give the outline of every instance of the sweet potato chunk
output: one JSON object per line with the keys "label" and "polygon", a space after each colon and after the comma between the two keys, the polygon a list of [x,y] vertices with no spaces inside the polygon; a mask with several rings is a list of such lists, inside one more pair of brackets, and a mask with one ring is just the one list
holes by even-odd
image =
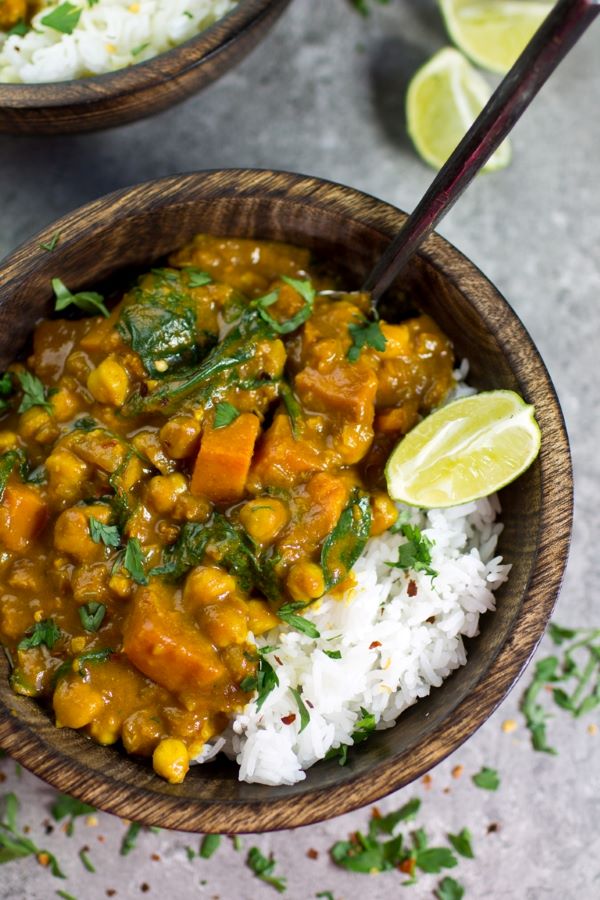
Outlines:
{"label": "sweet potato chunk", "polygon": [[153,587],[139,588],[134,597],[131,610],[123,628],[123,648],[130,661],[144,674],[164,687],[176,693],[209,686],[225,675],[225,669],[211,643],[193,623],[171,605],[168,589]]}
{"label": "sweet potato chunk", "polygon": [[286,531],[276,546],[286,562],[291,562],[311,554],[334,528],[349,498],[351,486],[348,480],[338,475],[322,472],[315,475],[307,484],[304,509],[298,510],[295,522]]}
{"label": "sweet potato chunk", "polygon": [[377,389],[377,378],[373,371],[364,367],[350,364],[339,363],[327,374],[316,369],[308,367],[299,373],[295,381],[296,391],[304,407],[312,411],[331,414],[337,412],[350,421],[369,425],[373,422],[375,398]]}
{"label": "sweet potato chunk", "polygon": [[274,485],[278,487],[286,487],[303,481],[313,473],[325,467],[327,463],[323,452],[316,446],[302,438],[294,439],[288,414],[284,413],[275,416],[272,424],[263,437],[256,451],[251,478],[255,485]]}
{"label": "sweet potato chunk", "polygon": [[0,508],[0,545],[12,551],[22,551],[44,526],[47,516],[47,507],[38,490],[34,487],[28,485],[14,484],[6,487]]}
{"label": "sweet potato chunk", "polygon": [[197,496],[204,496],[216,503],[232,503],[243,499],[246,482],[260,427],[259,419],[251,413],[243,413],[229,425],[217,429],[207,426],[204,430],[191,481],[191,493]]}

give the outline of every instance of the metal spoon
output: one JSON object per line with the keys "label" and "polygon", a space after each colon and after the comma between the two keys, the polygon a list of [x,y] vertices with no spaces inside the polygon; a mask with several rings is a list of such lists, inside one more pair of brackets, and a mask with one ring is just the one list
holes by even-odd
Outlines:
{"label": "metal spoon", "polygon": [[421,244],[451,208],[482,167],[503,141],[545,82],[600,12],[600,0],[559,0],[494,93],[463,139],[441,169],[425,194],[365,281],[362,290],[371,294],[374,306],[402,270]]}

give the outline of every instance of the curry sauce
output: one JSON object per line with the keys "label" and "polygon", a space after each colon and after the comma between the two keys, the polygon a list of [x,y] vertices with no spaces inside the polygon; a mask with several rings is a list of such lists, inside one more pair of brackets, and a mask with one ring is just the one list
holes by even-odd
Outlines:
{"label": "curry sauce", "polygon": [[72,294],[56,279],[57,317],[38,323],[27,364],[14,363],[0,381],[0,637],[11,657],[13,690],[51,704],[57,725],[80,729],[101,745],[121,741],[127,752],[152,757],[155,771],[175,784],[184,779],[189,763],[253,695],[259,658],[253,638],[279,625],[298,626],[303,608],[345,583],[368,537],[382,533],[396,522],[396,508],[384,491],[383,467],[392,447],[424,414],[441,403],[453,384],[451,344],[427,315],[390,325],[373,317],[367,294],[328,294],[336,282],[312,266],[307,250],[279,244],[199,235],[161,267],[142,275],[108,311],[99,293]]}

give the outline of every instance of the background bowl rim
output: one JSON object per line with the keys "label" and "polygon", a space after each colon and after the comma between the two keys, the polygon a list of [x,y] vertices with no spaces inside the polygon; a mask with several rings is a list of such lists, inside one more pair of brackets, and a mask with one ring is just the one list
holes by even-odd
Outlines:
{"label": "background bowl rim", "polygon": [[[156,84],[168,81],[183,75],[207,61],[241,36],[245,30],[252,27],[273,8],[290,0],[239,0],[238,5],[208,27],[186,41],[147,60],[109,72],[89,77],[55,82],[25,83],[16,84],[0,82],[0,108],[32,109],[39,107],[57,107],[91,103],[108,96],[115,98],[145,90]],[[190,61],[187,57],[191,50],[195,55]]]}
{"label": "background bowl rim", "polygon": [[[53,785],[109,812],[150,824],[190,831],[252,832],[305,825],[361,807],[416,779],[452,753],[485,722],[516,683],[542,638],[562,582],[570,543],[573,508],[573,488],[570,449],[562,412],[552,382],[537,348],[516,313],[488,278],[447,240],[434,233],[418,254],[448,279],[469,301],[474,297],[473,277],[479,292],[486,292],[513,321],[535,366],[536,378],[547,392],[548,424],[552,423],[552,442],[544,441],[540,458],[543,473],[537,553],[522,602],[505,642],[473,690],[452,709],[452,722],[446,715],[427,739],[436,749],[427,748],[420,760],[411,759],[414,749],[374,766],[368,774],[348,775],[339,786],[308,789],[299,797],[262,800],[215,801],[161,794],[160,812],[155,810],[156,796],[140,786],[126,786],[104,773],[101,778],[82,764],[46,742],[0,700],[0,744],[25,766]],[[357,221],[375,228],[376,222],[364,219],[389,216],[401,221],[406,214],[394,206],[361,191],[320,178],[266,169],[223,169],[168,176],[115,191],[66,214],[20,245],[0,263],[0,272],[9,274],[3,291],[22,283],[37,259],[46,258],[40,245],[59,231],[66,241],[81,235],[96,213],[114,221],[114,216],[127,217],[143,212],[146,194],[160,190],[163,206],[177,206],[177,198],[193,189],[209,194],[219,186],[230,196],[246,197],[259,194],[272,200],[295,201],[318,208],[320,197],[347,219],[354,208]],[[515,361],[509,357],[510,368],[515,372]],[[23,271],[11,279],[15,269]]]}

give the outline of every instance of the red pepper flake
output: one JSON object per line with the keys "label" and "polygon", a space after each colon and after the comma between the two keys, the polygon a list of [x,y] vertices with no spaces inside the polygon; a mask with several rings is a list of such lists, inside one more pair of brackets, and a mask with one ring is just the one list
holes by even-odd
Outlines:
{"label": "red pepper flake", "polygon": [[407,586],[407,593],[409,597],[413,597],[417,595],[418,590],[417,585],[414,579],[410,579]]}
{"label": "red pepper flake", "polygon": [[308,707],[312,709],[314,708],[314,705],[310,700],[306,699],[305,702]]}
{"label": "red pepper flake", "polygon": [[378,641],[374,641],[370,644],[369,649],[371,650],[381,646],[381,643]]}
{"label": "red pepper flake", "polygon": [[23,828],[23,833],[27,835],[28,834],[29,834],[31,830],[30,826],[26,825]]}
{"label": "red pepper flake", "polygon": [[426,789],[430,789],[432,784],[432,776],[428,774],[426,774],[422,779],[423,784]]}
{"label": "red pepper flake", "polygon": [[451,769],[451,774],[454,779],[459,779],[462,775],[464,771],[464,766],[459,764],[459,765],[454,766],[452,770]]}
{"label": "red pepper flake", "polygon": [[382,818],[381,812],[380,811],[378,807],[373,807],[371,811],[371,817],[376,820],[378,820]]}
{"label": "red pepper flake", "polygon": [[6,774],[2,772],[0,772],[0,783],[4,783],[6,780]]}
{"label": "red pepper flake", "polygon": [[285,725],[290,725],[294,722],[296,718],[296,714],[292,713],[290,714],[285,716],[281,718],[282,723]]}
{"label": "red pepper flake", "polygon": [[409,875],[410,877],[414,876],[416,865],[416,860],[411,857],[404,860],[398,865],[399,870],[405,874]]}
{"label": "red pepper flake", "polygon": [[282,665],[282,662],[280,658],[276,655],[275,654],[274,658],[276,662],[280,665]]}
{"label": "red pepper flake", "polygon": [[313,848],[309,848],[309,849],[306,854],[307,857],[312,860],[317,860],[319,856],[319,854],[317,850]]}
{"label": "red pepper flake", "polygon": [[150,858],[151,858],[152,861],[160,861],[161,859],[160,855],[156,853],[152,853]]}
{"label": "red pepper flake", "polygon": [[487,834],[496,833],[499,831],[500,827],[498,823],[490,823],[487,828]]}
{"label": "red pepper flake", "polygon": [[140,886],[140,888],[141,892],[145,893],[149,891],[150,890],[150,886],[146,883],[142,883]]}
{"label": "red pepper flake", "polygon": [[115,896],[117,892],[115,889],[110,888],[105,890],[107,891],[105,892],[107,897],[111,897]]}
{"label": "red pepper flake", "polygon": [[451,788],[447,787],[445,788],[444,788],[442,792],[447,795],[451,793]]}
{"label": "red pepper flake", "polygon": [[427,618],[426,622],[430,624],[434,624],[436,620],[436,616],[434,615],[433,615],[428,618]]}
{"label": "red pepper flake", "polygon": [[50,862],[50,858],[48,853],[42,852],[37,855],[37,859],[38,863],[44,867],[48,866]]}

